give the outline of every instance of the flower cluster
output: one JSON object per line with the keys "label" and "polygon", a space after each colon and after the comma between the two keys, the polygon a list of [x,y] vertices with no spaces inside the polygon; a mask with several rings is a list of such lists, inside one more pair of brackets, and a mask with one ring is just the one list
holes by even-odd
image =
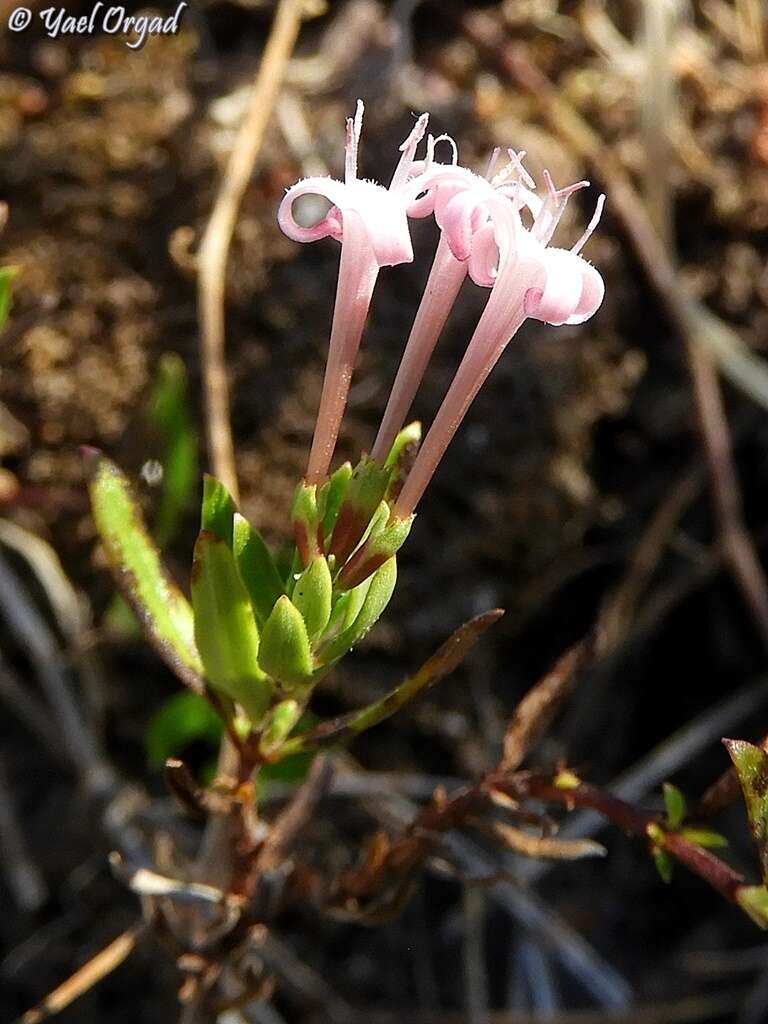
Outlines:
{"label": "flower cluster", "polygon": [[[580,324],[593,315],[602,302],[604,287],[600,274],[579,254],[600,220],[604,199],[601,194],[591,223],[570,251],[549,245],[570,195],[588,185],[585,180],[558,190],[545,170],[546,195],[540,197],[521,160],[525,154],[509,150],[507,164],[493,175],[500,151],[495,151],[483,177],[458,164],[457,146],[449,136],[427,137],[425,159],[416,160],[416,150],[426,134],[428,115],[423,113],[401,148],[402,154],[389,187],[358,178],[357,162],[364,106],[358,101],[355,117],[347,122],[345,177],[343,183],[328,177],[307,178],[290,187],[282,202],[277,219],[288,237],[304,242],[331,236],[341,243],[341,261],[325,379],[305,483],[313,488],[327,479],[362,334],[379,268],[413,261],[408,219],[433,215],[441,231],[433,264],[371,454],[372,464],[383,467],[406,418],[430,358],[466,276],[489,291],[489,297],[455,377],[390,512],[394,521],[409,520],[478,390],[525,319],[534,318],[553,325]],[[308,193],[326,198],[332,205],[325,217],[312,227],[300,227],[293,214],[294,201]],[[436,162],[435,151],[439,142],[449,144],[451,163]]]}
{"label": "flower cluster", "polygon": [[[417,118],[388,187],[358,177],[357,159],[364,111],[361,102],[348,122],[344,182],[314,176],[291,187],[280,206],[279,223],[298,242],[330,237],[341,244],[340,267],[327,366],[307,472],[297,488],[292,509],[296,550],[284,558],[276,557],[221,483],[207,477],[191,576],[191,603],[167,575],[124,475],[115,464],[94,451],[86,456],[94,519],[116,578],[159,652],[187,686],[206,696],[223,720],[231,740],[247,765],[276,761],[294,751],[316,749],[341,734],[350,737],[381,721],[433,680],[447,662],[439,659],[378,702],[304,733],[299,726],[316,686],[374,625],[385,610],[397,582],[397,552],[408,535],[419,500],[479,388],[524,320],[530,316],[551,324],[580,323],[593,314],[603,300],[603,279],[579,254],[601,216],[603,197],[584,235],[570,251],[548,246],[569,196],[587,182],[557,190],[546,174],[546,193],[540,198],[522,162],[525,154],[512,151],[496,174],[497,152],[482,177],[459,165],[456,147],[451,138],[427,136],[427,114]],[[433,215],[441,233],[432,268],[370,456],[330,469],[374,286],[381,268],[413,260],[409,220]],[[419,424],[403,426],[432,353],[466,277],[487,290],[488,298],[455,376],[422,444]],[[297,199],[314,194],[326,198],[331,208],[313,227],[302,226],[293,211]],[[494,612],[466,626],[466,636],[450,646],[450,660],[499,615]],[[435,158],[438,146],[450,153],[446,164]]]}

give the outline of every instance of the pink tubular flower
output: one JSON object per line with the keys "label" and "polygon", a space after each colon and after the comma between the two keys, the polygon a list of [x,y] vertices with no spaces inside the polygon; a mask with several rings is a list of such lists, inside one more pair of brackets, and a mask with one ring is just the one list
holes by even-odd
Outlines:
{"label": "pink tubular flower", "polygon": [[[492,200],[509,193],[510,188],[524,190],[527,201],[536,202],[536,197],[525,188],[534,184],[521,165],[521,155],[509,150],[510,162],[495,178],[489,180],[499,152],[495,150],[484,178],[458,164],[455,142],[446,135],[436,140],[430,138],[426,166],[416,177],[422,192],[408,208],[409,217],[422,217],[434,213],[441,235],[428,281],[414,321],[371,454],[373,461],[383,463],[408,413],[435,347],[468,272],[477,283],[490,286],[495,282],[487,263],[497,260],[491,220],[494,207]],[[435,143],[444,138],[453,148],[453,162],[447,165],[430,163]],[[507,184],[512,172],[519,178],[514,185]]]}
{"label": "pink tubular flower", "polygon": [[[415,152],[426,130],[428,115],[422,114],[401,148],[401,157],[389,187],[357,178],[357,160],[364,107],[358,100],[355,117],[347,120],[345,173],[343,183],[328,177],[313,177],[302,180],[289,189],[279,208],[278,221],[285,234],[296,241],[305,242],[331,237],[341,242],[341,257],[328,356],[320,404],[305,481],[311,484],[320,482],[327,476],[347,398],[355,362],[379,268],[412,261],[413,255],[406,211],[420,191],[413,174]],[[305,195],[320,195],[334,204],[324,217],[312,227],[301,227],[293,216],[294,201]]]}
{"label": "pink tubular flower", "polygon": [[[556,191],[546,173],[548,193],[543,201],[525,188],[521,174],[513,188],[512,203],[501,189],[488,201],[490,221],[479,229],[473,243],[479,277],[493,280],[492,290],[463,359],[401,491],[393,511],[394,519],[410,518],[450,442],[484,381],[525,319],[531,317],[553,325],[582,323],[594,314],[603,300],[604,286],[600,274],[578,254],[598,224],[605,199],[601,194],[595,213],[582,237],[570,251],[547,247],[570,194],[588,183],[584,182]],[[522,204],[534,218],[530,230],[524,227],[519,213]]]}

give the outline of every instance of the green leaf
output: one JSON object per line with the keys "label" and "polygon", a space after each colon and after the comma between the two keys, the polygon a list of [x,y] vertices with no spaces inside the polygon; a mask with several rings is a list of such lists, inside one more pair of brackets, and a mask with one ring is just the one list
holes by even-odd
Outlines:
{"label": "green leaf", "polygon": [[12,267],[2,267],[0,270],[0,329],[3,328],[7,320],[10,310],[12,298],[12,284],[18,272],[18,268]]}
{"label": "green leaf", "polygon": [[743,792],[751,831],[758,851],[762,875],[764,880],[768,879],[768,754],[759,747],[742,740],[723,739],[723,741],[735,766]]}
{"label": "green leaf", "polygon": [[298,722],[302,714],[302,708],[298,701],[290,698],[277,704],[268,714],[264,723],[259,742],[259,753],[266,758],[270,758],[279,753],[279,749]]}
{"label": "green leaf", "polygon": [[704,828],[685,828],[680,831],[681,836],[694,845],[707,849],[711,849],[722,848],[728,846],[728,841],[726,837],[710,829]]}
{"label": "green leaf", "polygon": [[292,601],[303,617],[310,640],[319,635],[326,627],[330,617],[333,586],[330,570],[326,558],[319,554],[308,566],[297,581],[293,590]]}
{"label": "green leaf", "polygon": [[203,689],[202,665],[195,646],[192,609],[163,566],[158,551],[149,536],[127,478],[115,464],[93,449],[86,449],[84,454],[94,521],[118,587],[138,618],[147,636],[167,663],[183,682],[200,693]]}
{"label": "green leaf", "polygon": [[390,469],[396,467],[406,451],[415,447],[418,448],[422,438],[422,429],[420,421],[413,421],[403,427],[397,435],[385,462],[385,467]]}
{"label": "green leaf", "polygon": [[765,886],[751,886],[745,885],[739,887],[736,893],[736,900],[757,926],[763,930],[768,929],[768,891]]}
{"label": "green leaf", "polygon": [[293,737],[286,742],[281,749],[286,755],[305,750],[316,750],[346,742],[390,717],[404,705],[448,675],[461,663],[478,641],[482,634],[504,614],[502,610],[496,609],[478,616],[461,626],[415,674],[407,678],[395,689],[383,698],[358,711],[324,722],[305,734]]}
{"label": "green leaf", "polygon": [[264,627],[259,658],[262,669],[285,686],[293,686],[304,687],[311,683],[313,670],[312,657],[306,626],[300,612],[285,594],[278,600]]}
{"label": "green leaf", "polygon": [[284,593],[283,583],[267,546],[260,535],[243,516],[235,512],[233,524],[233,552],[239,573],[249,595],[258,621],[262,625],[269,616],[276,602]]}
{"label": "green leaf", "polygon": [[222,724],[220,718],[205,699],[191,691],[183,691],[170,697],[151,718],[146,735],[146,745],[148,761],[151,768],[157,770],[163,767],[167,758],[181,754],[191,743],[203,741],[215,748],[222,734]]}
{"label": "green leaf", "polygon": [[210,685],[238,702],[253,723],[258,724],[270,702],[271,688],[259,666],[259,635],[249,597],[239,576],[232,553],[226,543],[213,533],[202,531],[195,546],[192,576],[192,598],[195,620],[195,637]]}
{"label": "green leaf", "polygon": [[201,530],[214,534],[231,549],[233,544],[233,530],[234,516],[237,510],[234,501],[224,485],[207,473],[204,477],[204,490],[201,515]]}
{"label": "green leaf", "polygon": [[667,820],[670,829],[675,830],[679,829],[685,817],[686,811],[686,803],[684,795],[677,787],[670,783],[665,782],[663,786],[663,791]]}
{"label": "green leaf", "polygon": [[198,442],[189,408],[187,375],[183,360],[176,353],[166,353],[161,357],[146,416],[148,425],[159,447],[158,457],[163,467],[162,489],[153,527],[153,534],[159,546],[164,548],[177,534],[183,517],[190,505],[198,482]]}
{"label": "green leaf", "polygon": [[352,476],[352,463],[346,462],[335,471],[321,489],[318,495],[318,505],[319,513],[322,517],[323,527],[323,536],[327,538],[331,536],[337,519],[339,510]]}
{"label": "green leaf", "polygon": [[365,590],[361,607],[354,620],[335,637],[321,647],[316,658],[319,665],[328,665],[342,656],[355,645],[360,642],[378,620],[388,604],[396,585],[397,573],[396,559],[392,557],[372,576]]}
{"label": "green leaf", "polygon": [[655,866],[662,881],[667,884],[671,883],[673,871],[673,863],[672,859],[666,851],[660,847],[654,846],[651,851]]}
{"label": "green leaf", "polygon": [[396,437],[385,463],[386,467],[390,469],[391,473],[385,496],[386,500],[390,505],[394,503],[402,489],[405,479],[410,471],[420,446],[422,435],[421,422],[414,421],[403,428]]}

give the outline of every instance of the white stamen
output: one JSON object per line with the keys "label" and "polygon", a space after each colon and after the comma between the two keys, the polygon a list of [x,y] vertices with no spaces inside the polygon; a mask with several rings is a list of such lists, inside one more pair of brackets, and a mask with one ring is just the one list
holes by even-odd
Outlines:
{"label": "white stamen", "polygon": [[484,175],[486,180],[490,181],[501,151],[500,147],[495,147],[492,151],[489,158]]}
{"label": "white stamen", "polygon": [[552,237],[570,196],[577,191],[589,186],[589,182],[583,180],[556,190],[549,171],[545,169],[543,174],[547,188],[548,194],[534,222],[532,231],[537,240],[547,245]]}
{"label": "white stamen", "polygon": [[600,194],[597,201],[594,213],[584,232],[571,250],[575,254],[579,254],[584,246],[591,236],[596,228],[601,218],[606,198],[605,194]]}
{"label": "white stamen", "polygon": [[452,153],[451,162],[452,165],[458,165],[458,148],[454,139],[446,133],[444,133],[434,139],[434,147],[436,147],[439,142],[447,142],[451,148]]}
{"label": "white stamen", "polygon": [[346,122],[345,167],[345,181],[348,185],[357,179],[358,153],[363,121],[364,107],[363,101],[358,99],[354,119],[348,118]]}
{"label": "white stamen", "polygon": [[400,146],[401,156],[390,183],[390,190],[394,190],[402,186],[408,179],[414,159],[417,147],[424,136],[429,118],[428,113],[424,113],[419,116],[410,134]]}
{"label": "white stamen", "polygon": [[535,189],[535,182],[533,178],[524,167],[522,162],[526,155],[526,150],[516,152],[512,149],[508,149],[508,155],[511,163],[516,169],[519,181],[529,189]]}

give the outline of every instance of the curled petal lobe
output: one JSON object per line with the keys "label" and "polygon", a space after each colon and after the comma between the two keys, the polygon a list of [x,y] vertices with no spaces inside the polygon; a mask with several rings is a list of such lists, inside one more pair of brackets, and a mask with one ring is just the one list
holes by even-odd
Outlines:
{"label": "curled petal lobe", "polygon": [[483,287],[492,287],[495,283],[498,272],[499,253],[494,233],[493,225],[489,222],[479,229],[473,238],[472,249],[468,262],[468,272],[474,283]]}
{"label": "curled petal lobe", "polygon": [[[329,177],[309,177],[298,182],[288,190],[281,203],[278,212],[278,222],[281,229],[288,237],[297,242],[309,242],[328,237],[340,238],[341,225],[337,210],[344,208],[347,186]],[[295,202],[304,195],[319,196],[328,200],[333,206],[325,216],[313,226],[305,227],[299,224],[294,217],[293,208]]]}
{"label": "curled petal lobe", "polygon": [[567,322],[573,325],[583,323],[595,313],[602,303],[605,291],[605,286],[601,275],[588,261],[582,260],[582,290],[578,306]]}
{"label": "curled petal lobe", "polygon": [[604,287],[600,274],[581,257],[574,253],[563,249],[550,248],[543,251],[541,258],[546,275],[543,289],[530,290],[526,295],[525,310],[527,315],[551,325],[576,324],[583,322],[592,316],[602,302]]}
{"label": "curled petal lobe", "polygon": [[473,238],[487,216],[477,201],[477,197],[470,191],[458,191],[445,202],[440,202],[435,209],[436,222],[444,233],[454,257],[462,262],[469,259],[473,246]]}
{"label": "curled petal lobe", "polygon": [[[278,211],[279,224],[284,233],[295,241],[308,242],[328,237],[341,241],[344,234],[344,215],[353,212],[360,217],[378,266],[390,266],[412,261],[413,255],[405,205],[397,195],[371,181],[355,180],[349,183],[342,183],[328,177],[306,178],[292,187],[285,196]],[[333,204],[325,217],[311,227],[304,227],[296,221],[293,211],[295,201],[306,194],[323,197]]]}

